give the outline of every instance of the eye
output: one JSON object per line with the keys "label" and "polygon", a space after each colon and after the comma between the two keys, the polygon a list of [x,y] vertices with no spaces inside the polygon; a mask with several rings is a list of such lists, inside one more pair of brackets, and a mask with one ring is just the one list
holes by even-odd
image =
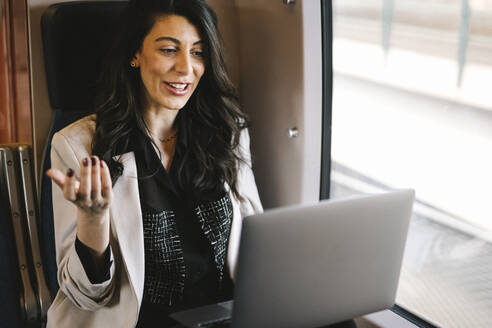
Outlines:
{"label": "eye", "polygon": [[201,51],[192,51],[191,54],[196,57],[203,58],[204,56],[204,52],[200,50]]}
{"label": "eye", "polygon": [[172,54],[176,53],[177,49],[173,48],[163,48],[159,49],[162,53],[167,54]]}

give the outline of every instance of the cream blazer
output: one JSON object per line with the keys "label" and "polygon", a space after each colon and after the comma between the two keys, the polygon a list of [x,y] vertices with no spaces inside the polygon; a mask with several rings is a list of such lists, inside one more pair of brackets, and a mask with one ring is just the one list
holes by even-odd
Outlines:
{"label": "cream blazer", "polygon": [[[99,284],[90,283],[74,247],[76,235],[76,206],[64,198],[61,190],[57,185],[53,185],[53,201],[56,253],[58,272],[57,276],[60,288],[48,312],[47,327],[135,327],[141,305],[144,285],[144,252],[143,229],[137,178],[136,162],[133,151],[122,155],[120,159],[124,167],[123,175],[119,178],[113,188],[114,196],[110,209],[110,222],[111,228],[110,243],[112,254],[109,280]],[[233,207],[233,219],[228,247],[227,264],[232,277],[234,277],[238,251],[242,218],[263,211],[251,167],[248,130],[244,129],[241,135],[239,150],[248,163],[240,165],[238,176],[238,190],[245,200],[239,201],[229,191]],[[91,155],[91,144],[95,128],[94,115],[90,115],[72,124],[54,135],[52,143],[51,157],[52,167],[64,172],[71,167],[79,177],[81,159]]]}

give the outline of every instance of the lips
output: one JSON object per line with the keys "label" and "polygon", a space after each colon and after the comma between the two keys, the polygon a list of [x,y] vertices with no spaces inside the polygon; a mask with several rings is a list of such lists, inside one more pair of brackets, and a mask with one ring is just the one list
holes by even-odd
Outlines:
{"label": "lips", "polygon": [[191,83],[171,82],[164,82],[165,85],[168,90],[173,94],[178,96],[182,96],[187,94],[190,88]]}

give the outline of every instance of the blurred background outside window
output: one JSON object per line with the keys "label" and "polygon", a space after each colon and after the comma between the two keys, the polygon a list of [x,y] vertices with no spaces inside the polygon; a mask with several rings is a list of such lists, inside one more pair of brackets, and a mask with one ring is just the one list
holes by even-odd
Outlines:
{"label": "blurred background outside window", "polygon": [[396,304],[439,326],[450,327],[492,327],[492,0],[333,0],[333,66],[334,72],[332,132],[332,167],[331,198],[362,192],[374,192],[397,188],[415,188],[417,195]]}

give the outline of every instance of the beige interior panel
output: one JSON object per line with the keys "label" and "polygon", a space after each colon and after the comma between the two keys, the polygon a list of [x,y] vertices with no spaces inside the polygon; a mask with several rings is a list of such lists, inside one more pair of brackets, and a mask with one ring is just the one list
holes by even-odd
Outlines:
{"label": "beige interior panel", "polygon": [[[319,200],[321,148],[321,113],[322,93],[321,32],[320,3],[315,1],[297,1],[289,6],[279,0],[236,0],[239,20],[241,100],[252,120],[251,135],[255,167],[255,174],[261,198],[266,208],[292,204],[312,202]],[[298,128],[298,137],[288,138],[288,129]]]}

